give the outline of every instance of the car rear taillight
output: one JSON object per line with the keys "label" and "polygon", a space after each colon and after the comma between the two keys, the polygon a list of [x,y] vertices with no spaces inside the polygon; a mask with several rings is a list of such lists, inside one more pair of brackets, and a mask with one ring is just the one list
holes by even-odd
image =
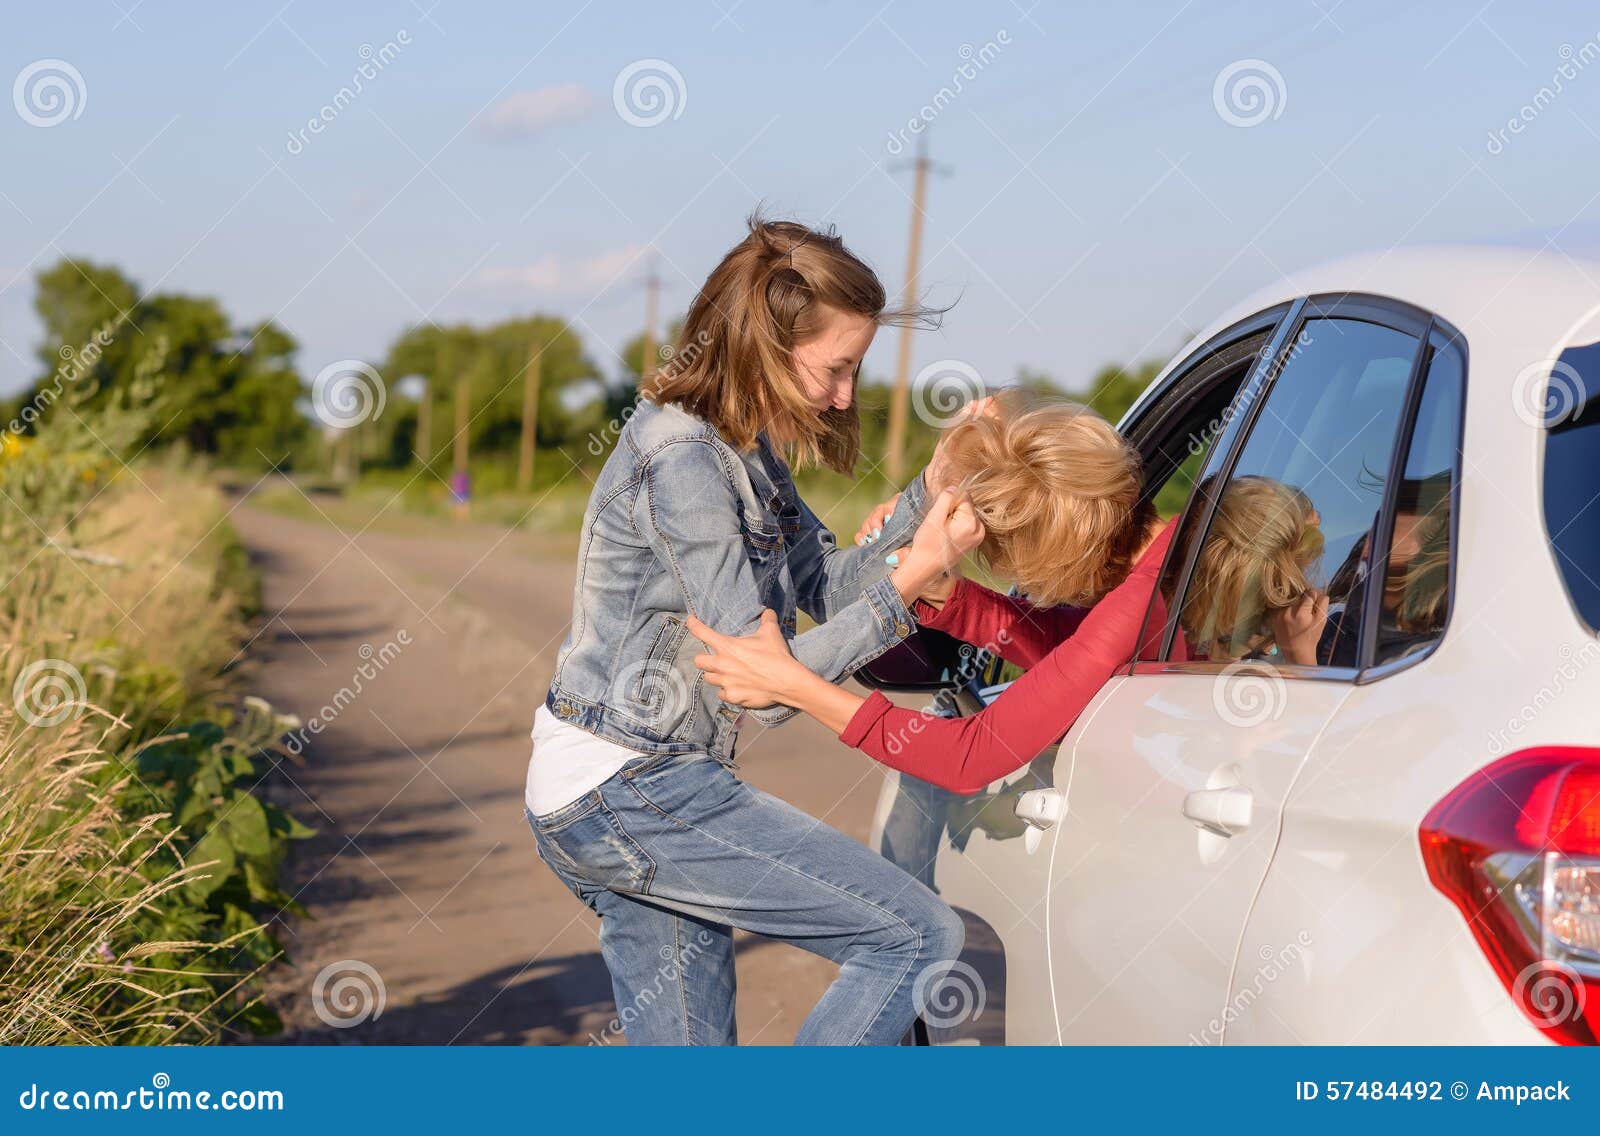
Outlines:
{"label": "car rear taillight", "polygon": [[1544,747],[1512,754],[1473,774],[1430,810],[1420,829],[1421,852],[1432,883],[1459,908],[1480,947],[1524,1015],[1551,1039],[1564,1044],[1595,1044],[1600,1036],[1600,748]]}

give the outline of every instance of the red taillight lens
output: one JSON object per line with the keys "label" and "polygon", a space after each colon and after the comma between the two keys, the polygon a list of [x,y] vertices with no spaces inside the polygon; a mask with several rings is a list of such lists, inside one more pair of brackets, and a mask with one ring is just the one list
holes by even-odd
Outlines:
{"label": "red taillight lens", "polygon": [[1523,1013],[1551,1039],[1566,1044],[1596,1044],[1600,1037],[1600,748],[1546,747],[1509,755],[1472,775],[1429,811],[1420,829],[1421,851],[1432,883],[1460,909],[1479,945]]}

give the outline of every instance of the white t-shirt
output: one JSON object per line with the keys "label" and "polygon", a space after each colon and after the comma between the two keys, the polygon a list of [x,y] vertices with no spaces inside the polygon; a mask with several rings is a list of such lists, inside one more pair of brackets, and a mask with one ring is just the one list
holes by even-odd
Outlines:
{"label": "white t-shirt", "polygon": [[536,816],[551,813],[575,801],[610,778],[629,760],[643,755],[639,752],[598,737],[557,717],[542,705],[536,711],[532,733],[533,750],[529,765],[525,787],[525,806]]}

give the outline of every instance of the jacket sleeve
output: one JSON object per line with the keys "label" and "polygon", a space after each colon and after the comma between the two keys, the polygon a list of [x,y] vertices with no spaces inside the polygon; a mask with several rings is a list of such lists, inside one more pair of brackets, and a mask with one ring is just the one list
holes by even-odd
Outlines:
{"label": "jacket sleeve", "polygon": [[1041,751],[1064,736],[1118,667],[1134,658],[1141,625],[1156,588],[1160,567],[1173,530],[1170,525],[1151,547],[1127,580],[1091,609],[1075,633],[1001,693],[996,700],[976,715],[962,718],[938,718],[897,707],[875,690],[838,736],[847,744],[860,749],[881,763],[957,793],[972,794],[1032,761]]}
{"label": "jacket sleeve", "polygon": [[[670,572],[685,596],[686,610],[716,630],[729,635],[745,635],[756,629],[763,606],[748,544],[740,522],[740,505],[732,474],[718,450],[708,441],[688,439],[667,444],[646,464],[635,504],[634,524],[664,569]],[[866,586],[853,603],[841,607],[829,621],[791,639],[791,651],[809,669],[830,681],[837,681],[909,635],[915,625],[897,590],[886,577]],[[758,719],[773,725],[796,712],[782,706],[752,712]]]}
{"label": "jacket sleeve", "polygon": [[928,503],[923,477],[919,472],[902,492],[891,517],[884,523],[882,535],[870,545],[839,547],[833,534],[796,493],[800,517],[799,532],[788,552],[790,573],[796,584],[798,607],[820,623],[827,622],[861,596],[867,588],[890,574],[884,556],[909,543],[926,513]]}

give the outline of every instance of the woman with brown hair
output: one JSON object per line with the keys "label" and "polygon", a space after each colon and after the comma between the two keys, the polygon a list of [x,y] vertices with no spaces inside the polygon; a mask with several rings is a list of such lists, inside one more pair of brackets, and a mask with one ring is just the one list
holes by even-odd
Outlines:
{"label": "woman with brown hair", "polygon": [[[954,504],[949,494],[933,498],[922,474],[905,489],[885,537],[911,546],[893,572],[876,550],[841,547],[798,495],[788,469],[793,459],[850,471],[860,442],[853,394],[862,358],[880,325],[924,318],[924,313],[890,311],[878,278],[833,233],[753,219],[748,234],[713,270],[691,305],[673,361],[651,380],[594,486],[582,528],[572,624],[535,727],[524,801],[542,859],[601,919],[600,948],[612,978],[619,1023],[630,1043],[717,1044],[735,1041],[733,931],[738,927],[799,946],[840,963],[839,976],[805,1021],[798,1043],[893,1044],[911,1025],[916,994],[960,951],[962,921],[930,891],[844,834],[737,779],[732,755],[742,713],[706,685],[690,659],[699,648],[685,628],[691,615],[735,632],[754,627],[765,608],[790,657],[824,682],[840,678],[907,636],[914,625],[907,605],[943,567],[933,542]],[[754,716],[773,725],[794,713],[780,707]],[[805,611],[820,625],[797,635],[796,611]],[[942,523],[912,539],[929,508]]]}

